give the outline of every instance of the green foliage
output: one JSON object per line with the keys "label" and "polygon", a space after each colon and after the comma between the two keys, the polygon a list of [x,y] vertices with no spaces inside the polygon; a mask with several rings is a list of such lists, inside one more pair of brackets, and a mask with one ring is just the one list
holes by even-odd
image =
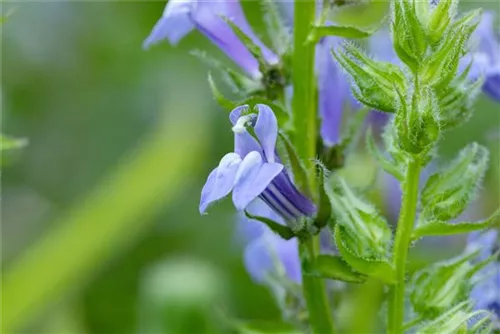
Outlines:
{"label": "green foliage", "polygon": [[250,219],[259,221],[264,224],[281,237],[286,240],[288,240],[294,237],[295,237],[295,235],[294,231],[290,228],[284,225],[278,223],[266,217],[258,216],[250,214],[247,210],[243,211],[245,212],[246,217]]}
{"label": "green foliage", "polygon": [[[431,321],[429,321],[419,328],[415,333],[420,334],[450,333],[483,334],[491,333],[489,329],[484,327],[489,321],[489,314],[485,311],[472,311],[473,308],[471,304],[467,302],[462,302],[454,306]],[[476,319],[477,323],[469,328],[468,324],[472,319]]]}
{"label": "green foliage", "polygon": [[294,177],[294,181],[298,188],[308,196],[311,196],[311,191],[308,179],[306,170],[304,164],[299,157],[297,153],[295,148],[289,139],[284,133],[280,131],[279,134],[278,149],[280,152],[280,157],[283,161],[287,162],[291,170]]}
{"label": "green foliage", "polygon": [[481,181],[487,168],[489,154],[487,149],[475,143],[472,143],[463,149],[455,160],[446,168],[432,175],[427,182],[422,191],[421,201],[424,208],[423,215],[426,219],[435,219],[444,221],[456,218],[462,213],[470,202],[474,199]]}
{"label": "green foliage", "polygon": [[367,56],[357,47],[350,43],[344,43],[343,51],[336,51],[332,50],[332,54],[339,63],[350,75],[354,84],[352,92],[357,99],[365,105],[376,110],[392,113],[397,110],[397,91],[405,91],[407,86],[405,76],[398,66],[387,62],[380,62],[372,60]]}
{"label": "green foliage", "polygon": [[281,15],[277,4],[275,1],[269,0],[263,0],[262,3],[264,15],[264,22],[266,26],[267,31],[267,35],[270,37],[273,48],[279,55],[283,55],[291,52],[293,47],[292,40],[293,40],[291,31],[290,27],[287,27],[286,24]]}
{"label": "green foliage", "polygon": [[494,259],[492,258],[473,265],[469,262],[477,256],[479,252],[468,252],[452,260],[436,263],[416,273],[413,278],[410,299],[415,311],[427,318],[433,319],[444,313],[456,304],[467,300],[472,286],[470,280],[475,273]]}
{"label": "green foliage", "polygon": [[500,214],[500,209],[497,209],[491,216],[484,220],[476,222],[460,222],[452,223],[444,221],[434,220],[426,221],[418,224],[412,235],[412,240],[417,240],[422,237],[427,236],[432,236],[455,235],[477,231],[489,228],[499,220]]}
{"label": "green foliage", "polygon": [[401,167],[393,160],[388,157],[377,147],[373,137],[373,133],[370,127],[366,135],[366,145],[369,152],[372,156],[377,162],[383,170],[390,174],[394,176],[397,180],[402,181],[404,180],[403,171]]}
{"label": "green foliage", "polygon": [[316,257],[315,261],[304,268],[305,274],[310,275],[321,278],[337,280],[352,283],[363,283],[366,278],[362,275],[353,271],[351,267],[339,256],[325,255],[320,255]]}
{"label": "green foliage", "polygon": [[344,260],[357,271],[363,274],[389,282],[394,281],[393,272],[388,261],[388,253],[391,240],[391,231],[385,220],[376,210],[372,205],[365,202],[356,197],[352,191],[347,185],[344,180],[340,179],[339,180],[335,190],[332,184],[326,186],[326,192],[330,199],[335,225],[331,227],[334,228],[334,238],[338,249]]}
{"label": "green foliage", "polygon": [[416,85],[412,97],[408,100],[403,92],[398,91],[399,103],[399,109],[396,115],[394,123],[399,146],[404,151],[411,154],[426,156],[438,139],[440,134],[440,126],[438,118],[439,108],[435,97],[430,87]]}

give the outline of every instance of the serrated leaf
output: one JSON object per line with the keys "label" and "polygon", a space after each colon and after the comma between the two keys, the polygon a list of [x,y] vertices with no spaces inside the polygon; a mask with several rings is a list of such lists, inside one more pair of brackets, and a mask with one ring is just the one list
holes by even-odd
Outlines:
{"label": "serrated leaf", "polygon": [[500,216],[500,209],[497,209],[490,217],[482,221],[474,222],[466,222],[450,223],[443,221],[430,221],[418,226],[412,233],[412,240],[417,240],[425,236],[440,236],[460,234],[467,233],[480,230],[485,229],[492,225],[497,221]]}
{"label": "serrated leaf", "polygon": [[396,282],[395,270],[389,262],[384,260],[372,260],[359,257],[352,252],[344,243],[345,233],[344,228],[338,224],[335,227],[334,236],[335,242],[343,259],[353,268],[357,271],[367,276],[377,278],[386,283],[391,284]]}
{"label": "serrated leaf", "polygon": [[218,89],[210,73],[208,75],[208,80],[210,87],[215,99],[220,106],[225,109],[229,111],[230,111],[237,107],[237,104],[226,98]]}
{"label": "serrated leaf", "polygon": [[305,274],[324,278],[338,280],[350,283],[362,283],[367,279],[362,275],[354,271],[346,262],[342,260],[340,256],[326,255],[320,255],[316,257],[313,263],[309,263],[305,270]]}
{"label": "serrated leaf", "polygon": [[0,151],[2,151],[12,149],[17,149],[25,147],[28,143],[28,140],[24,138],[19,139],[4,135],[5,134],[0,134]]}
{"label": "serrated leaf", "polygon": [[401,182],[405,179],[402,172],[395,163],[391,161],[386,157],[384,155],[376,145],[373,137],[373,133],[372,128],[369,128],[366,135],[366,145],[368,150],[372,156],[378,163],[383,169],[383,170],[392,175]]}
{"label": "serrated leaf", "polygon": [[246,217],[250,219],[256,220],[261,222],[268,226],[271,230],[281,236],[284,240],[289,240],[296,236],[295,235],[293,231],[287,226],[278,223],[266,217],[258,216],[250,214],[249,212],[245,210],[244,212]]}

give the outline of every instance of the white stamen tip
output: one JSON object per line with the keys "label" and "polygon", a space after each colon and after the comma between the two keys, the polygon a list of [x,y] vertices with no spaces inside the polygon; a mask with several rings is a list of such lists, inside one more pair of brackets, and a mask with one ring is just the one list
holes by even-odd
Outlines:
{"label": "white stamen tip", "polygon": [[251,116],[250,115],[246,115],[239,118],[236,123],[232,128],[232,131],[236,133],[242,133],[246,131],[246,128],[247,122],[251,120]]}

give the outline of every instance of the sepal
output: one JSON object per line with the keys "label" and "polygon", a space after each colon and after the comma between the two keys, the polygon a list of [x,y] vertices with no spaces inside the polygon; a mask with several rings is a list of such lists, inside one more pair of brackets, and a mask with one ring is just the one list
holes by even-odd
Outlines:
{"label": "sepal", "polygon": [[362,283],[367,279],[362,275],[352,270],[352,269],[340,256],[326,255],[320,255],[315,258],[314,262],[310,263],[305,266],[305,274],[308,275],[317,277],[342,281],[350,283]]}
{"label": "sepal", "polygon": [[366,139],[366,145],[368,150],[372,156],[377,162],[383,170],[392,175],[401,182],[404,180],[403,172],[400,167],[395,161],[391,161],[387,156],[385,156],[377,146],[373,137],[373,132],[371,127],[367,130]]}
{"label": "sepal", "polygon": [[419,68],[427,48],[426,38],[424,28],[418,17],[413,0],[397,0],[393,2],[393,7],[392,11],[393,15],[393,22],[392,26],[393,42],[394,49],[399,57],[413,72],[417,72]]}
{"label": "sepal", "polygon": [[[439,2],[430,15],[429,20],[427,27],[427,35],[430,42],[431,46],[435,46],[442,40],[443,36],[454,18],[456,13],[456,9],[458,2],[455,0],[444,0]],[[422,1],[423,3],[427,3]]]}
{"label": "sepal", "polygon": [[278,132],[279,140],[278,150],[282,151],[280,157],[284,158],[287,165],[291,167],[292,172],[295,183],[298,187],[306,196],[311,197],[310,185],[308,181],[307,172],[305,166],[298,155],[295,148],[289,139],[282,131]]}
{"label": "sepal", "polygon": [[430,87],[422,86],[424,87],[416,87],[410,102],[402,91],[397,90],[399,101],[399,109],[396,115],[394,122],[396,133],[397,141],[401,149],[410,154],[426,156],[440,136],[440,126],[438,117],[439,109],[436,98]]}
{"label": "sepal", "polygon": [[258,45],[248,36],[229,18],[222,16],[222,18],[229,26],[235,34],[252,55],[257,59],[261,71],[269,65],[266,60],[264,56],[263,52],[260,46]]}
{"label": "sepal", "polygon": [[319,207],[318,212],[315,219],[314,224],[320,229],[324,227],[331,221],[332,217],[332,210],[331,203],[329,197],[325,188],[328,184],[329,176],[329,172],[326,167],[321,164],[321,162],[317,162],[316,166],[317,172],[318,185],[319,203]]}
{"label": "sepal", "polygon": [[488,162],[488,150],[476,143],[472,143],[463,149],[455,160],[444,170],[432,175],[428,180],[422,191],[421,201],[424,208],[423,217],[430,220],[433,219],[445,221],[458,217],[466,208],[475,195],[486,170]]}
{"label": "sepal", "polygon": [[287,26],[280,14],[280,12],[276,2],[272,0],[263,0],[262,4],[263,8],[264,16],[264,23],[265,23],[268,35],[270,37],[272,45],[279,55],[283,55],[289,52],[293,45],[293,40],[291,30]]}
{"label": "sepal", "polygon": [[268,227],[274,232],[284,239],[289,240],[296,236],[292,229],[289,227],[285,225],[280,224],[266,217],[258,216],[250,214],[246,209],[244,212],[247,218],[252,220],[256,220],[263,223]]}
{"label": "sepal", "polygon": [[396,90],[402,91],[406,91],[406,79],[403,72],[396,65],[386,62],[380,62],[372,60],[361,52],[357,47],[350,43],[344,43],[343,51],[336,52],[332,49],[332,54],[339,63],[350,76],[354,85],[352,93],[359,101],[367,106],[376,110],[392,113],[397,110],[397,95]]}
{"label": "sepal", "polygon": [[311,27],[311,30],[306,43],[315,44],[318,42],[324,37],[330,36],[334,36],[353,39],[356,38],[365,38],[370,36],[375,33],[378,28],[371,30],[363,30],[357,27],[351,26],[320,25],[315,25]]}
{"label": "sepal", "polygon": [[461,234],[482,230],[488,228],[498,221],[500,214],[500,209],[497,209],[491,216],[484,220],[476,222],[463,222],[451,223],[444,221],[435,220],[427,221],[418,225],[416,229],[412,233],[412,240],[417,240],[426,236],[441,236]]}
{"label": "sepal", "polygon": [[209,73],[208,76],[208,81],[213,95],[217,103],[224,109],[229,111],[232,110],[237,107],[236,103],[228,99],[221,93],[212,77],[211,73]]}

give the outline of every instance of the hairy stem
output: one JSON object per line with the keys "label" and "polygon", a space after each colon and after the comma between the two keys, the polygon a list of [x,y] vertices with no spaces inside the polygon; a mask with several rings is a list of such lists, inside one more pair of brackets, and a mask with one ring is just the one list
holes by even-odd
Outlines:
{"label": "hairy stem", "polygon": [[392,289],[389,304],[388,322],[389,324],[389,333],[393,334],[402,333],[403,329],[404,313],[405,280],[407,256],[415,221],[418,199],[418,189],[421,166],[420,162],[417,158],[413,157],[408,165],[403,186],[403,197],[400,215],[398,222],[393,255],[397,281]]}

